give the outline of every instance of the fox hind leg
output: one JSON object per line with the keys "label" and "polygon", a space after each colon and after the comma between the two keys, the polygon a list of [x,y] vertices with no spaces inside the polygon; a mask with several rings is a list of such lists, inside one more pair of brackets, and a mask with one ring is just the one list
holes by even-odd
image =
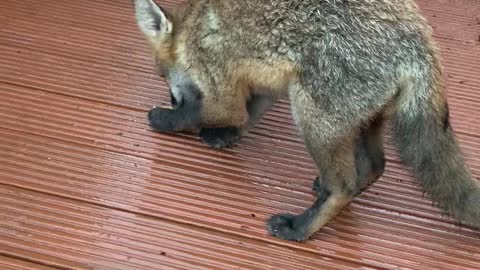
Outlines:
{"label": "fox hind leg", "polygon": [[[293,117],[298,128],[302,134],[307,149],[319,169],[320,176],[315,182],[315,189],[318,195],[313,205],[299,215],[285,214],[274,215],[267,222],[267,229],[270,234],[284,240],[303,241],[307,239],[324,226],[354,199],[356,195],[383,173],[384,165],[383,145],[381,140],[383,121],[382,117],[372,118],[371,113],[381,106],[375,96],[376,92],[369,90],[366,85],[350,84],[348,80],[339,80],[344,83],[343,87],[337,85],[329,86],[327,80],[320,86],[308,81],[292,85],[289,90]],[[359,92],[365,95],[363,100],[365,106],[348,105],[359,101],[357,97],[350,94]],[[351,91],[352,86],[360,90],[365,87],[365,91]],[[367,125],[363,125],[367,119],[373,119]],[[336,89],[344,89],[335,93]],[[341,114],[337,109],[342,108]]]}
{"label": "fox hind leg", "polygon": [[304,89],[291,89],[290,96],[292,104],[292,113],[298,128],[301,132],[307,149],[315,162],[320,172],[318,187],[319,195],[313,205],[299,215],[285,214],[274,215],[267,221],[267,229],[270,234],[284,240],[303,241],[307,239],[326,224],[348,204],[352,201],[355,195],[357,175],[355,154],[357,141],[360,131],[354,119],[337,119],[336,111],[330,112],[327,107],[323,106]]}
{"label": "fox hind leg", "polygon": [[[385,160],[383,144],[383,137],[384,119],[382,114],[380,114],[372,120],[368,125],[360,129],[360,133],[356,140],[355,161],[355,165],[358,177],[357,182],[357,188],[358,192],[363,191],[369,185],[374,182],[383,174],[385,167]],[[317,177],[314,182],[312,190],[319,196],[322,196],[323,192],[320,177]]]}
{"label": "fox hind leg", "polygon": [[[355,193],[352,183],[356,177],[354,155],[354,138],[348,137],[338,143],[332,144],[322,144],[315,148],[315,159],[320,168],[321,177],[318,183],[318,197],[312,206],[299,215],[285,214],[276,215],[270,218],[267,224],[267,228],[270,234],[284,240],[303,241],[307,239],[331,220],[335,216],[354,198]],[[322,151],[316,151],[322,148]]]}

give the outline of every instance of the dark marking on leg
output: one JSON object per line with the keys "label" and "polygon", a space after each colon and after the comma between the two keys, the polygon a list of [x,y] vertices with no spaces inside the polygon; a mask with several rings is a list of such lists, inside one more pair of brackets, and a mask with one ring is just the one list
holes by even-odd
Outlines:
{"label": "dark marking on leg", "polygon": [[202,128],[199,135],[204,143],[214,148],[228,148],[232,146],[243,136],[248,132],[248,129],[252,128],[261,118],[264,114],[272,105],[274,101],[273,97],[265,94],[260,94],[258,95],[254,95],[246,104],[249,115],[249,119],[247,123],[244,127],[233,127],[211,128]]}
{"label": "dark marking on leg", "polygon": [[176,132],[181,131],[192,128],[196,128],[200,124],[201,120],[200,111],[200,99],[190,100],[185,99],[174,108],[172,109],[161,108],[155,107],[148,112],[148,117],[151,127],[157,131],[162,132]]}
{"label": "dark marking on leg", "polygon": [[306,240],[309,236],[308,229],[307,225],[311,223],[313,218],[321,211],[322,206],[332,194],[329,191],[323,188],[318,194],[318,197],[313,205],[303,213],[299,215],[287,214],[278,214],[271,217],[267,222],[267,229],[270,235],[286,240],[295,241],[302,241]]}
{"label": "dark marking on leg", "polygon": [[253,95],[247,103],[247,110],[249,114],[249,118],[247,126],[247,128],[251,128],[261,119],[268,109],[270,109],[274,103],[276,99],[272,96],[267,94],[255,94],[257,95]]}
{"label": "dark marking on leg", "polygon": [[313,182],[312,191],[318,195],[322,190],[323,188],[321,184],[321,180],[319,175],[318,177],[315,178]]}
{"label": "dark marking on leg", "polygon": [[357,181],[357,188],[356,192],[359,193],[366,189],[370,184],[374,182],[383,174],[385,167],[385,160],[383,146],[383,126],[384,120],[381,115],[376,118],[366,127],[362,128],[356,141],[355,160],[355,164],[358,178]]}
{"label": "dark marking on leg", "polygon": [[174,108],[176,108],[178,105],[177,101],[175,97],[171,91],[170,92],[171,106]]}
{"label": "dark marking on leg", "polygon": [[317,198],[326,197],[324,196],[328,197],[330,193],[328,190],[328,188],[321,180],[321,176],[318,176],[318,177],[314,179],[312,189],[312,191],[314,191],[317,197]]}
{"label": "dark marking on leg", "polygon": [[220,149],[221,148],[226,148],[230,147],[240,138],[241,134],[241,128],[231,127],[225,127],[223,128],[202,128],[199,135],[204,143],[211,147]]}
{"label": "dark marking on leg", "polygon": [[446,131],[451,127],[450,122],[450,120],[449,107],[447,103],[445,107],[445,112],[443,118],[443,130]]}
{"label": "dark marking on leg", "polygon": [[175,129],[177,121],[178,123],[177,117],[174,111],[174,110],[167,109],[154,107],[148,112],[148,116],[150,127],[151,127],[157,131],[164,132],[169,132],[177,130]]}

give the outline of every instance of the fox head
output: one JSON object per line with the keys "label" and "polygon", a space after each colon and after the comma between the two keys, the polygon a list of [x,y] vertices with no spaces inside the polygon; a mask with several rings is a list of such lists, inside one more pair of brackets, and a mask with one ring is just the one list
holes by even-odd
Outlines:
{"label": "fox head", "polygon": [[152,0],[134,0],[135,11],[135,15],[138,26],[152,47],[158,72],[160,76],[165,78],[171,89],[172,101],[172,105],[177,106],[187,100],[194,101],[200,98],[200,91],[190,75],[185,63],[181,63],[179,55],[182,51],[179,47],[185,47],[179,45],[179,34],[183,18],[182,12],[170,13],[161,7]]}

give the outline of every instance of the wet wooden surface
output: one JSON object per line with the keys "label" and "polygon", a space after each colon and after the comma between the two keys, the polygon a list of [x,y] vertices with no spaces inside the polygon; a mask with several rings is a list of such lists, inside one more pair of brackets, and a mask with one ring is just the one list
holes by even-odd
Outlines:
{"label": "wet wooden surface", "polygon": [[[387,144],[388,162],[385,175],[306,244],[279,241],[266,235],[264,223],[271,214],[288,211],[297,213],[312,203],[311,182],[317,173],[292,123],[287,102],[280,102],[252,132],[233,149],[220,151],[210,149],[200,143],[196,135],[187,133],[170,135],[153,133],[146,124],[146,112],[152,106],[169,101],[167,86],[155,75],[149,50],[135,23],[130,0],[23,0],[1,0],[0,8],[0,270],[53,269],[302,269],[480,269],[480,233],[457,226],[426,199],[413,179],[400,163],[391,145]],[[418,0],[422,12],[432,24],[443,55],[453,124],[470,168],[478,180],[480,171],[480,2],[472,0]],[[175,5],[175,1],[163,1],[168,5]]]}

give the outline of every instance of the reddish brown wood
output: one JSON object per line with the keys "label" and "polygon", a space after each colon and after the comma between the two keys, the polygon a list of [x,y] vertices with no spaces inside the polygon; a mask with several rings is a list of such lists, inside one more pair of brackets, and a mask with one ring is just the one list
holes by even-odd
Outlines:
{"label": "reddish brown wood", "polygon": [[[155,75],[148,47],[135,25],[130,0],[88,0],[66,1],[32,0],[1,0],[0,8],[0,269],[46,269],[289,269],[480,269],[480,233],[456,225],[423,197],[416,183],[401,164],[391,145],[387,144],[388,166],[384,176],[310,241],[302,244],[279,241],[266,235],[263,223],[272,214],[285,211],[298,212],[312,203],[311,182],[317,173],[292,123],[287,102],[280,102],[252,132],[233,149],[221,151],[209,149],[193,134],[160,134],[150,131],[146,123],[146,111],[153,105],[168,102],[167,86]],[[432,25],[444,59],[452,120],[469,165],[476,179],[480,177],[480,2],[472,0],[418,0],[421,9]],[[163,1],[170,6],[177,1]]]}

